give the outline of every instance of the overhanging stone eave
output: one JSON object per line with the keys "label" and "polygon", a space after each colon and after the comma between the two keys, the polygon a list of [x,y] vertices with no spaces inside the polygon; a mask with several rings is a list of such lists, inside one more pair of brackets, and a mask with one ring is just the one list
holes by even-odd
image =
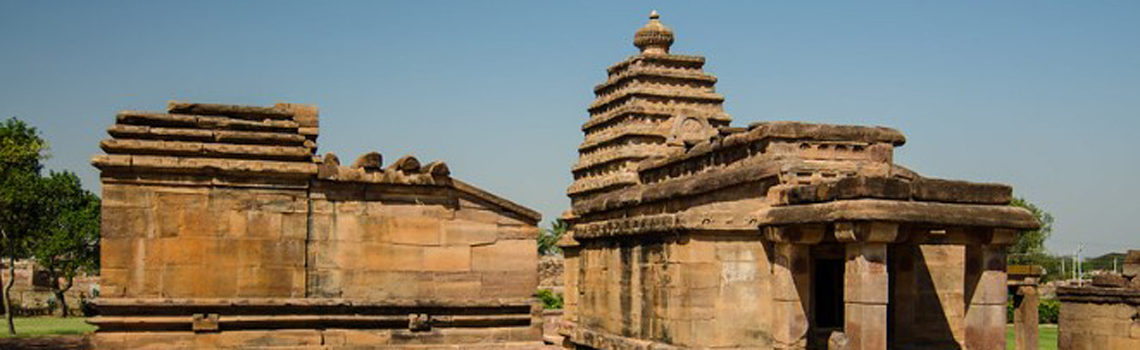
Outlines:
{"label": "overhanging stone eave", "polygon": [[762,209],[756,215],[760,226],[794,225],[854,221],[880,221],[934,225],[989,227],[1022,230],[1032,230],[1041,227],[1035,217],[1026,209],[1004,205],[986,205],[868,199],[854,199],[822,203],[771,207]]}

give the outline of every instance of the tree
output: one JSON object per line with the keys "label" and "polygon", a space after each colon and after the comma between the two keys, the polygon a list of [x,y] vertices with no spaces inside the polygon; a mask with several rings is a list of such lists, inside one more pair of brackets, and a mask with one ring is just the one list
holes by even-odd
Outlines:
{"label": "tree", "polygon": [[[11,118],[0,124],[0,242],[3,254],[8,257],[9,276],[14,276],[14,261],[26,254],[23,245],[24,240],[31,231],[38,213],[34,191],[42,167],[41,162],[46,156],[47,144],[39,135],[36,129],[15,118]],[[15,334],[11,301],[11,290],[14,280],[10,277],[2,289],[5,311],[9,333]]]}
{"label": "tree", "polygon": [[539,235],[538,240],[538,251],[540,255],[553,255],[561,253],[561,249],[557,245],[558,242],[567,231],[569,227],[568,223],[560,219],[557,219],[551,222],[551,228],[542,230]]}
{"label": "tree", "polygon": [[1009,263],[1014,264],[1028,264],[1046,266],[1052,265],[1054,259],[1048,255],[1044,245],[1045,241],[1049,238],[1052,232],[1052,225],[1054,221],[1054,217],[1049,213],[1030,202],[1022,198],[1015,198],[1010,205],[1023,208],[1031,212],[1038,220],[1041,224],[1040,228],[1036,230],[1028,231],[1023,232],[1015,243],[1010,247],[1009,254]]}
{"label": "tree", "polygon": [[61,309],[60,316],[67,317],[69,312],[65,294],[72,286],[75,277],[81,273],[92,273],[98,269],[99,257],[99,217],[100,201],[98,197],[82,188],[80,181],[75,174],[68,172],[57,173],[53,172],[47,177],[40,179],[37,188],[41,217],[38,226],[30,238],[26,240],[30,254],[39,266],[45,269],[50,278],[50,287]]}

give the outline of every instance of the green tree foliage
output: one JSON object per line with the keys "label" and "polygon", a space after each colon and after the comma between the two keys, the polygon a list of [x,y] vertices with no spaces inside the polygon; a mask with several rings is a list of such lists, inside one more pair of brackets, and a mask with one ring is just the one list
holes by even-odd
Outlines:
{"label": "green tree foliage", "polygon": [[562,295],[554,293],[554,292],[548,289],[539,289],[535,295],[542,301],[544,309],[553,310],[562,309],[564,306],[564,300]]}
{"label": "green tree foliage", "polygon": [[[83,189],[77,176],[69,172],[42,174],[42,161],[46,158],[47,144],[40,136],[36,129],[13,117],[0,124],[0,235],[1,252],[8,260],[9,276],[14,275],[14,264],[17,259],[32,258],[50,274],[57,303],[63,309],[61,316],[67,316],[65,293],[71,286],[74,277],[83,272],[93,272],[98,269],[99,225],[99,197]],[[15,333],[11,309],[11,289],[14,281],[10,278],[4,285],[3,291],[9,331]]]}
{"label": "green tree foliage", "polygon": [[[14,261],[27,255],[23,244],[29,233],[34,230],[38,211],[36,194],[34,190],[42,167],[40,162],[45,158],[47,144],[39,135],[36,129],[15,118],[11,118],[0,124],[0,252],[8,258],[9,276],[14,276]],[[16,334],[11,310],[11,290],[14,280],[10,278],[2,288],[7,325],[10,334]]]}
{"label": "green tree foliage", "polygon": [[41,216],[35,232],[26,240],[29,253],[51,278],[51,288],[61,309],[60,316],[68,317],[68,309],[64,294],[72,287],[74,278],[81,273],[93,273],[98,270],[99,256],[99,219],[100,201],[98,197],[82,188],[80,181],[75,174],[69,172],[53,173],[39,181],[37,188]]}
{"label": "green tree foliage", "polygon": [[1040,228],[1036,230],[1023,232],[1019,238],[1011,247],[1009,253],[1009,262],[1012,264],[1022,264],[1051,265],[1052,258],[1048,256],[1044,243],[1051,236],[1054,218],[1051,214],[1022,198],[1016,198],[1012,201],[1011,205],[1023,208],[1031,212],[1038,220],[1041,224]]}
{"label": "green tree foliage", "polygon": [[555,255],[561,253],[561,249],[557,245],[558,242],[567,231],[570,225],[561,219],[557,219],[551,222],[551,228],[542,230],[539,235],[538,240],[538,251],[540,255]]}
{"label": "green tree foliage", "polygon": [[44,153],[47,149],[47,144],[38,134],[36,129],[15,118],[11,118],[0,124],[0,171],[5,175],[10,171],[34,172],[38,173],[41,167],[40,162],[44,157]]}

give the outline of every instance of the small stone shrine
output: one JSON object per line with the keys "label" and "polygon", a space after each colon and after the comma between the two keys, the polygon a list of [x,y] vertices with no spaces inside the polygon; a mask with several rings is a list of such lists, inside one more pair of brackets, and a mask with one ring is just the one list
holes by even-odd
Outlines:
{"label": "small stone shrine", "polygon": [[1121,275],[1114,272],[1094,276],[1091,285],[1057,287],[1057,295],[1062,304],[1060,310],[1058,330],[1058,350],[1131,350],[1140,349],[1140,250],[1132,250],[1126,255]]}
{"label": "small stone shrine", "polygon": [[893,150],[906,142],[903,134],[891,128],[766,121],[733,128],[714,87],[717,79],[703,71],[704,57],[670,54],[675,34],[654,15],[633,37],[640,53],[610,67],[607,80],[593,88],[598,99],[587,108],[591,118],[581,127],[585,134],[568,192],[573,208],[564,217],[572,227],[561,243],[566,255],[566,310],[560,330],[570,347],[607,349],[823,349],[829,346],[865,350],[904,349],[1004,349],[1006,345],[1006,248],[1024,231],[1040,225],[1028,211],[1010,206],[1013,190],[1008,186],[926,178],[893,162]]}
{"label": "small stone shrine", "polygon": [[100,315],[88,321],[98,327],[92,342],[99,349],[283,348],[298,349],[423,348],[503,349],[530,348],[542,345],[541,305],[532,296],[537,285],[536,257],[537,213],[451,177],[446,163],[423,163],[408,155],[385,166],[379,153],[368,153],[346,166],[333,153],[317,157],[318,111],[315,106],[290,104],[262,107],[171,102],[165,112],[120,111],[94,164],[102,173],[102,290],[96,304]]}

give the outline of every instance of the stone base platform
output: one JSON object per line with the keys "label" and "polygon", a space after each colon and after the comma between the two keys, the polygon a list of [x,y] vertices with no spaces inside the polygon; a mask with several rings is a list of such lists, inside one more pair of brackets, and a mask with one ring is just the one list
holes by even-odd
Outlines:
{"label": "stone base platform", "polygon": [[91,338],[92,347],[99,349],[543,349],[541,305],[534,299],[504,300],[442,301],[393,300],[368,302],[333,299],[106,299],[96,302],[101,315],[87,320],[100,328]]}

